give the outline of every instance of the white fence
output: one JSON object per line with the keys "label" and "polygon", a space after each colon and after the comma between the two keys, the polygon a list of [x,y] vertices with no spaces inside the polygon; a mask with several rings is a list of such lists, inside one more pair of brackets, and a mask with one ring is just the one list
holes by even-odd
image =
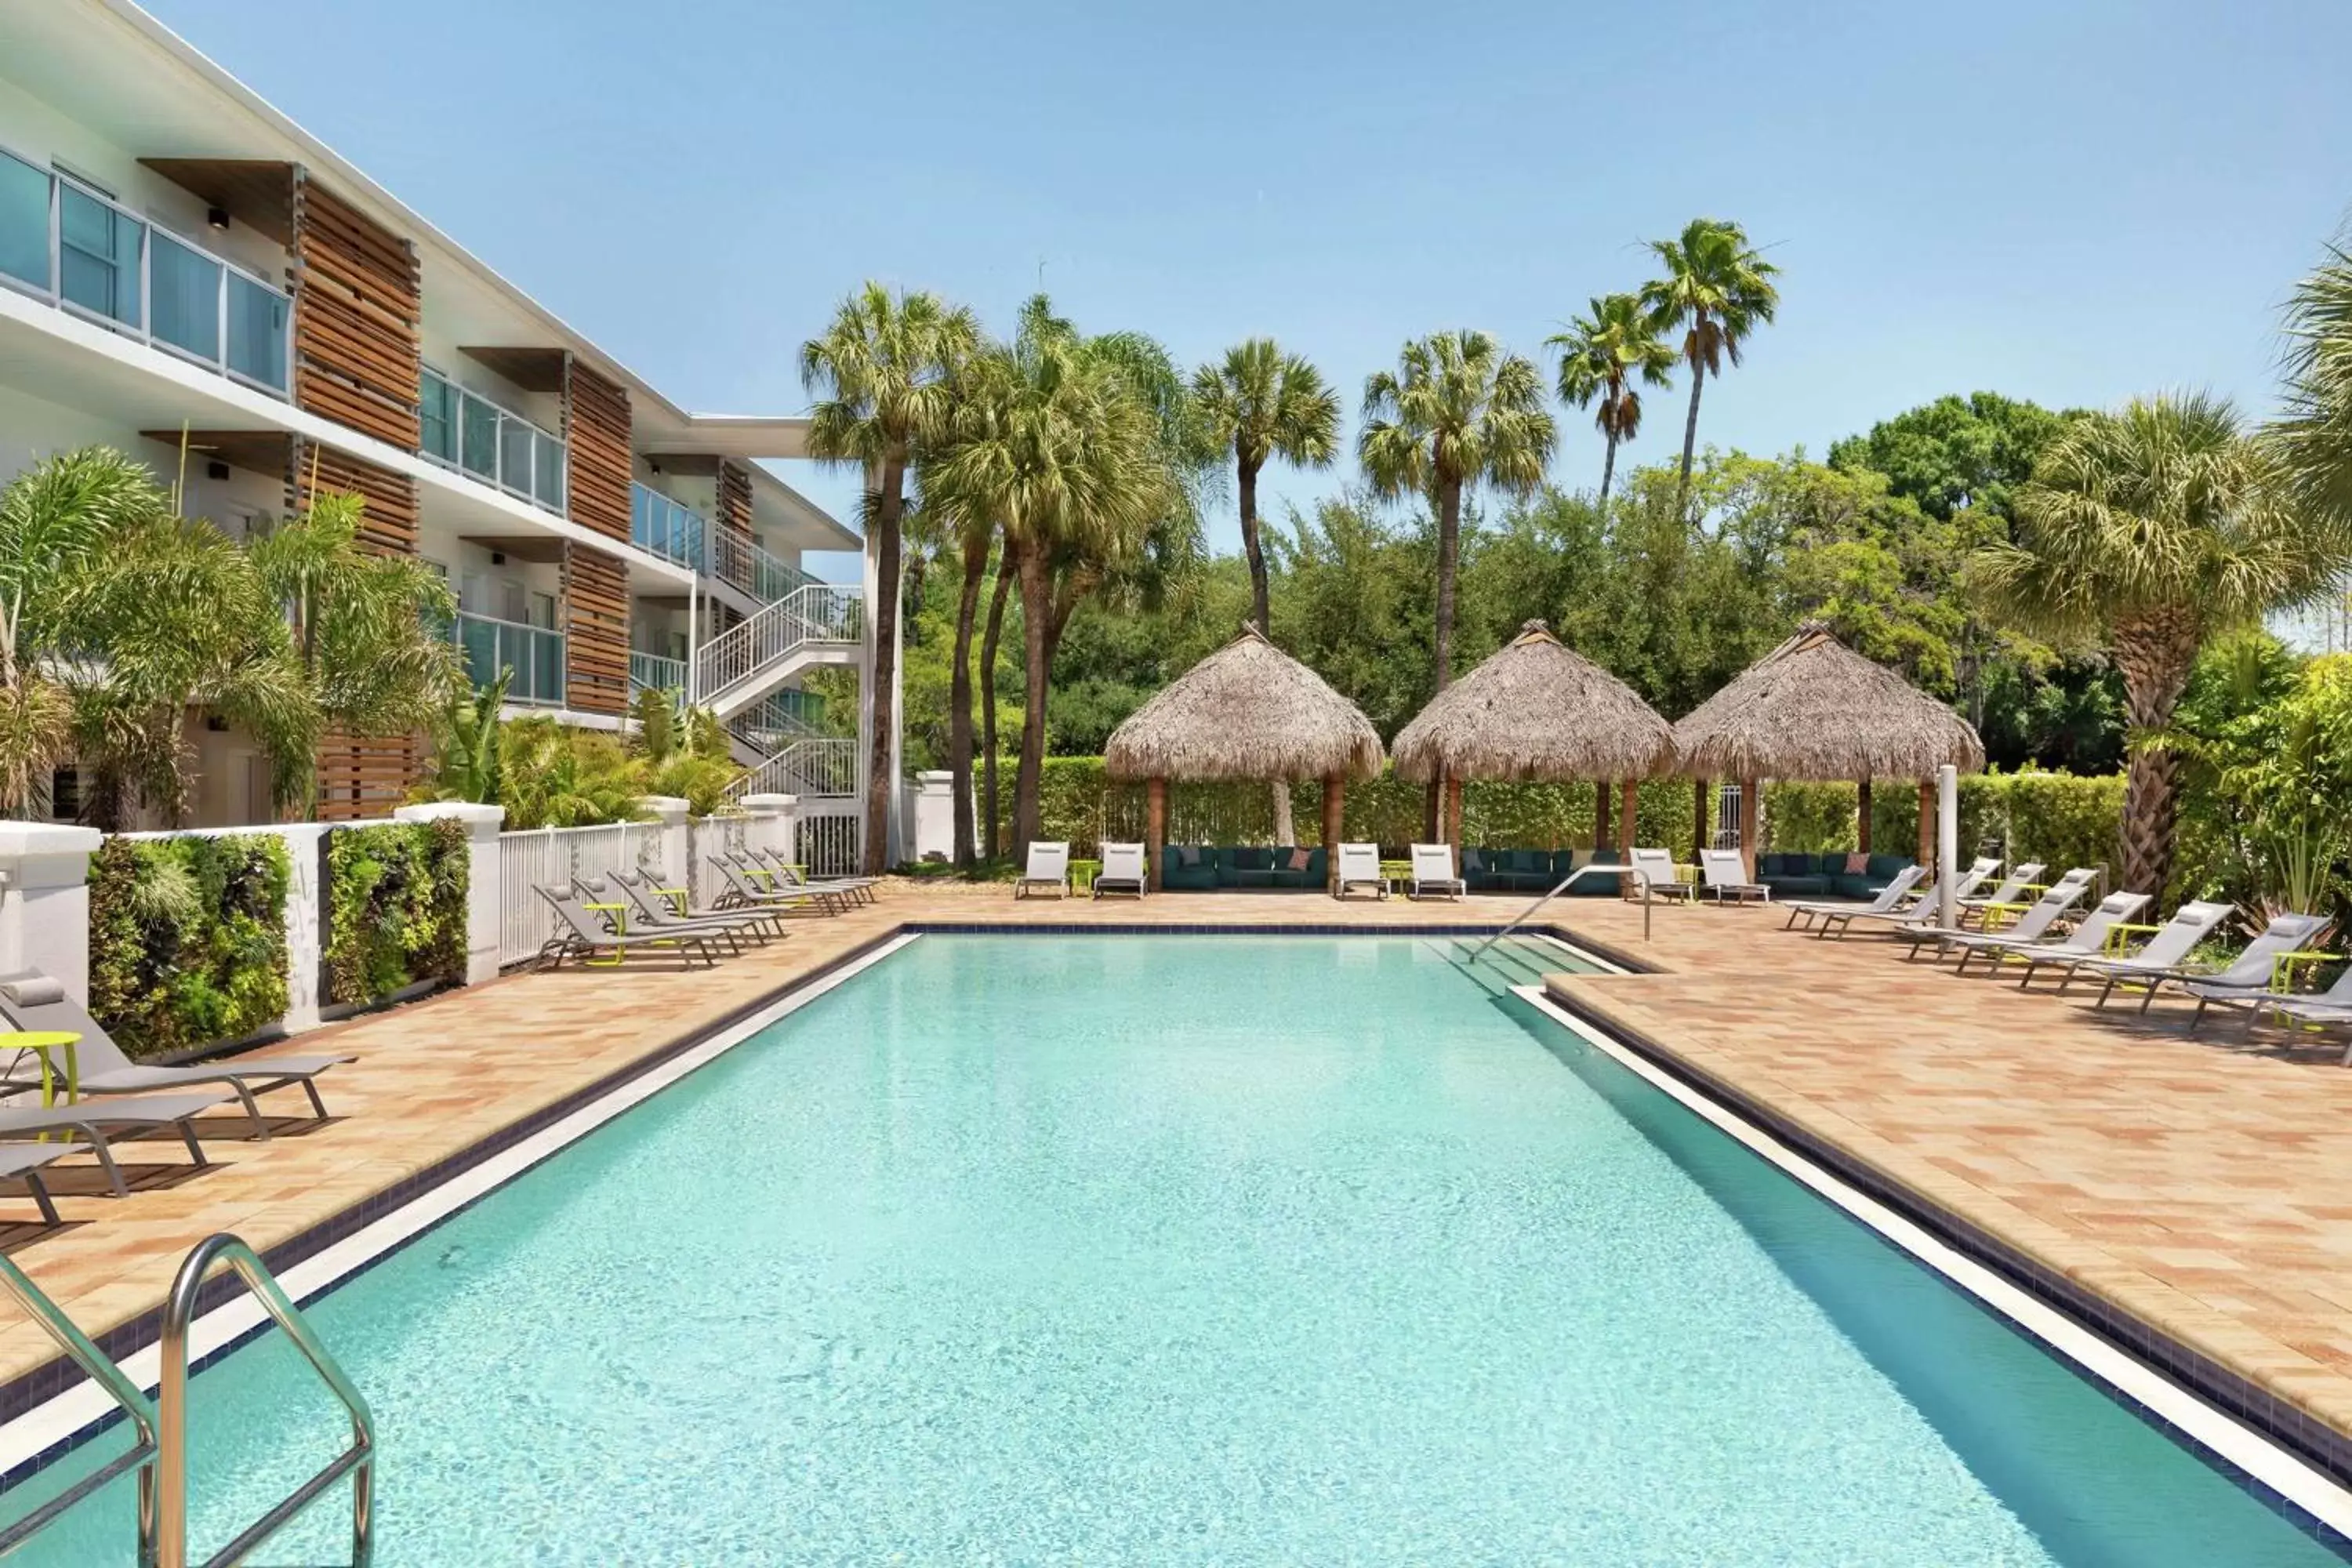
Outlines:
{"label": "white fence", "polygon": [[510,964],[530,960],[555,933],[557,917],[537,889],[542,885],[568,889],[574,878],[594,878],[622,870],[654,869],[674,875],[676,868],[662,863],[664,824],[649,822],[573,828],[553,828],[502,833],[499,836],[500,899],[499,963]]}
{"label": "white fence", "polygon": [[862,859],[863,815],[855,800],[803,800],[797,814],[791,853],[811,877],[850,875],[859,871]]}

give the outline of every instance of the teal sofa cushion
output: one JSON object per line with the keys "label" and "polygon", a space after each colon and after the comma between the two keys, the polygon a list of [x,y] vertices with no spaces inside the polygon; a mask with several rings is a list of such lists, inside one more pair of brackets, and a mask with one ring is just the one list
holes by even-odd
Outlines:
{"label": "teal sofa cushion", "polygon": [[[1220,851],[1213,847],[1183,847],[1169,846],[1162,851],[1161,887],[1169,890],[1213,890],[1220,886]],[[1193,863],[1186,864],[1188,857],[1193,858]]]}

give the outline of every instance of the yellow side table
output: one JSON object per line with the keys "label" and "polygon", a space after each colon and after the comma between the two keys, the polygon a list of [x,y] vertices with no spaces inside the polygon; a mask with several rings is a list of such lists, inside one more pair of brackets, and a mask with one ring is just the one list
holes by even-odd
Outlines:
{"label": "yellow side table", "polygon": [[[611,917],[614,936],[620,938],[627,937],[626,921],[628,905],[624,902],[600,902],[582,904],[583,910],[604,913]],[[625,948],[616,951],[614,957],[608,960],[582,958],[583,964],[602,967],[619,967],[625,960]]]}

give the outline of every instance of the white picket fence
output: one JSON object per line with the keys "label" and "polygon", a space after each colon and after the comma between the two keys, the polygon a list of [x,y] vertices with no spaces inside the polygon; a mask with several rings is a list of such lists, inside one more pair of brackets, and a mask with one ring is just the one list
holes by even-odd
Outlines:
{"label": "white picket fence", "polygon": [[542,885],[567,889],[575,878],[594,878],[623,870],[652,869],[673,874],[677,868],[662,864],[664,826],[657,823],[631,823],[576,828],[548,828],[499,834],[500,907],[499,963],[504,965],[530,960],[556,932],[555,912],[536,889]]}
{"label": "white picket fence", "polygon": [[794,830],[792,856],[813,877],[855,875],[861,869],[864,818],[856,802],[850,799],[802,801]]}

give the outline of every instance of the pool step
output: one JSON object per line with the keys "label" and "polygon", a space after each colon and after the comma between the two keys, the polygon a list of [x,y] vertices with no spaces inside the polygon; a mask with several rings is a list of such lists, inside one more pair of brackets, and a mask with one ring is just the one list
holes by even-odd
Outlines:
{"label": "pool step", "polygon": [[1479,985],[1496,995],[1506,994],[1514,987],[1540,984],[1544,974],[1567,967],[1559,950],[1542,942],[1511,937],[1479,952],[1485,938],[1451,938],[1444,944],[1449,961]]}

